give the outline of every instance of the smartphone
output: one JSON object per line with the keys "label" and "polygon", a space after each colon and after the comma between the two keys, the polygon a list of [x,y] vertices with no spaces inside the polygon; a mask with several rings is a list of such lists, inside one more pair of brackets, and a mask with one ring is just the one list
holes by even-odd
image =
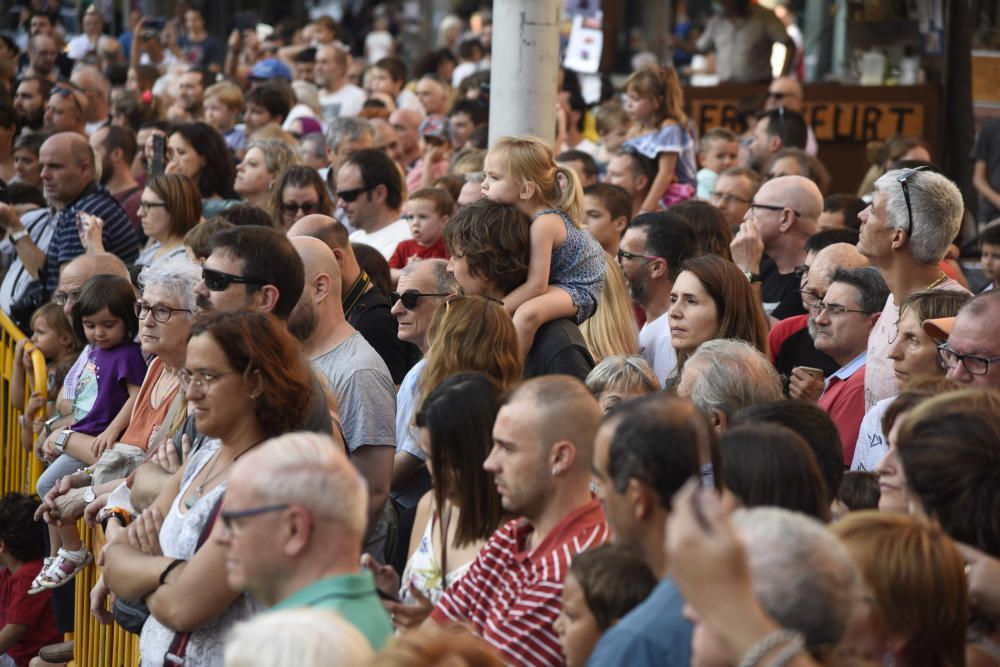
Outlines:
{"label": "smartphone", "polygon": [[812,367],[802,366],[796,367],[805,372],[820,381],[824,381],[825,377],[824,372],[820,369]]}
{"label": "smartphone", "polygon": [[242,33],[248,30],[255,30],[258,23],[257,16],[252,12],[241,12],[235,15],[235,28],[239,30]]}
{"label": "smartphone", "polygon": [[151,175],[155,177],[163,174],[165,169],[166,135],[158,134],[152,137],[153,143],[153,153],[151,167]]}
{"label": "smartphone", "polygon": [[145,19],[144,25],[146,29],[159,32],[163,30],[167,20],[161,16],[150,16]]}

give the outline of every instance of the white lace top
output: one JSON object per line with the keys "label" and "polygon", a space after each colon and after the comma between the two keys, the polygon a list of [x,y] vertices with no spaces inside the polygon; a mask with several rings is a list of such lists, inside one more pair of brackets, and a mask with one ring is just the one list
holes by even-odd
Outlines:
{"label": "white lace top", "polygon": [[[180,513],[179,502],[197,474],[209,461],[221,444],[217,439],[209,439],[191,457],[177,496],[164,520],[160,533],[161,551],[167,557],[189,559],[193,557],[203,527],[207,522],[218,499],[224,492],[227,483],[221,483],[203,496],[184,514]],[[211,667],[223,665],[226,633],[236,622],[250,617],[263,607],[247,595],[241,595],[217,618],[207,623],[192,634],[187,647],[185,667]],[[141,667],[162,667],[164,657],[176,633],[150,616],[143,627],[140,640]]]}
{"label": "white lace top", "polygon": [[446,582],[442,583],[441,567],[434,550],[432,540],[432,531],[437,527],[437,515],[435,512],[426,524],[420,543],[407,562],[401,581],[400,600],[405,604],[417,604],[409,589],[409,583],[413,583],[416,588],[429,598],[432,604],[436,605],[446,589],[464,576],[471,565],[471,561],[464,564],[448,573]]}

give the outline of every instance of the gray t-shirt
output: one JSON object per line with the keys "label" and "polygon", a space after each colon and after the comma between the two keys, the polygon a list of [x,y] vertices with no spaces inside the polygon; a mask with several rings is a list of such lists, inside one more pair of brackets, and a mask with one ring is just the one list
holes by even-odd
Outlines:
{"label": "gray t-shirt", "polygon": [[312,360],[313,367],[324,378],[337,401],[346,441],[351,452],[364,445],[395,446],[395,410],[396,404],[395,387],[386,364],[360,333],[356,332],[332,350]]}

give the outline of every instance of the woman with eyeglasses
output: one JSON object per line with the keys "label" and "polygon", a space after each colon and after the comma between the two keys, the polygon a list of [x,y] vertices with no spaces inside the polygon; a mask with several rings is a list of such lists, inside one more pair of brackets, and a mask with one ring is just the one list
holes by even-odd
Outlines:
{"label": "woman with eyeglasses", "polygon": [[[185,365],[177,374],[198,430],[208,438],[176,472],[151,507],[125,531],[118,531],[105,550],[104,580],[110,590],[126,600],[144,599],[151,613],[141,630],[140,651],[143,664],[162,664],[168,652],[176,653],[178,637],[187,635],[185,665],[222,665],[226,632],[237,622],[256,613],[260,605],[250,598],[232,591],[226,581],[226,549],[210,536],[225,528],[216,519],[234,462],[266,439],[291,431],[303,422],[313,391],[309,370],[293,337],[269,315],[241,310],[211,313],[196,320],[188,337]],[[102,618],[103,591],[95,591],[93,612]]]}
{"label": "woman with eyeglasses", "polygon": [[195,183],[185,176],[178,174],[165,174],[149,180],[140,198],[139,217],[143,230],[149,241],[135,262],[140,266],[148,266],[172,257],[185,254],[184,237],[201,219],[202,209],[201,196]]}
{"label": "woman with eyeglasses", "polygon": [[[900,390],[914,378],[927,377],[945,377],[945,371],[939,357],[938,342],[931,337],[925,329],[924,323],[929,320],[933,331],[933,320],[955,317],[960,309],[972,296],[967,293],[936,289],[916,291],[902,301],[894,335],[890,335],[888,357],[892,362],[896,385]],[[873,470],[890,448],[881,422],[895,396],[877,402],[868,410],[862,421],[851,469]]]}
{"label": "woman with eyeglasses", "polygon": [[716,339],[734,339],[748,342],[766,355],[768,326],[758,299],[754,295],[750,284],[743,272],[734,264],[716,255],[705,255],[685,261],[671,290],[668,314],[670,320],[671,342],[677,354],[677,368],[675,377],[679,378],[685,361],[706,341]]}
{"label": "woman with eyeglasses", "polygon": [[295,152],[285,142],[275,139],[251,141],[243,159],[237,168],[234,189],[244,199],[245,203],[263,209],[273,216],[276,212],[271,209],[273,194],[280,174],[286,169],[296,164],[298,160]]}
{"label": "woman with eyeglasses", "polygon": [[270,208],[274,215],[276,228],[287,230],[300,218],[314,214],[333,216],[334,205],[326,185],[316,169],[301,165],[287,167],[278,177],[276,185],[272,190]]}

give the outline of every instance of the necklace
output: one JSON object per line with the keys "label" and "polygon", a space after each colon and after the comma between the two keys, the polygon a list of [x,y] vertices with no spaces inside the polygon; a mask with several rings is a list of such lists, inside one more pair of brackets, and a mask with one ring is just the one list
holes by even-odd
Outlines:
{"label": "necklace", "polygon": [[925,289],[933,289],[944,282],[948,279],[947,275],[942,272],[940,276],[927,286]]}
{"label": "necklace", "polygon": [[196,486],[193,495],[189,495],[183,503],[188,511],[200,500],[204,493],[205,488],[218,476],[236,462],[239,458],[262,442],[262,440],[253,444],[238,454],[227,464],[217,471],[215,471],[215,466],[217,462],[219,453],[221,453],[221,449],[215,454],[210,465],[210,474],[201,484]]}

